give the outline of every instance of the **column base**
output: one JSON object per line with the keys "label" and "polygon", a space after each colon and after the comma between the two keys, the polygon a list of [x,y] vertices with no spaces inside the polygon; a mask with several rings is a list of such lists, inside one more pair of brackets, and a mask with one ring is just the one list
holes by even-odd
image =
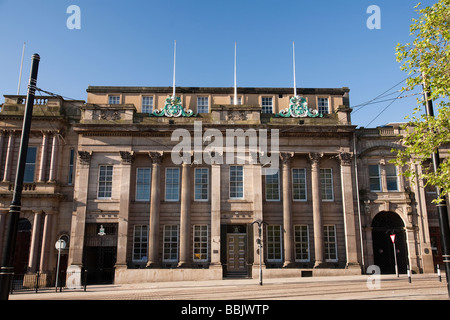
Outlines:
{"label": "column base", "polygon": [[347,263],[345,268],[348,269],[361,269],[361,265],[359,263],[355,262],[349,262]]}
{"label": "column base", "polygon": [[153,262],[149,261],[148,263],[147,261],[146,268],[151,268],[156,269],[161,267],[161,264],[156,262]]}
{"label": "column base", "polygon": [[180,262],[177,264],[177,268],[192,268],[193,266],[193,264],[188,262]]}
{"label": "column base", "polygon": [[296,267],[295,263],[293,262],[284,262],[282,267],[285,268],[292,268]]}

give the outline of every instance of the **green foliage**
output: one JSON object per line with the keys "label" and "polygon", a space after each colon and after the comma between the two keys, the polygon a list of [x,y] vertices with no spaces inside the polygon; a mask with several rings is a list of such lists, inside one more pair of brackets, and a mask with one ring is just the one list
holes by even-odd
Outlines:
{"label": "green foliage", "polygon": [[437,115],[433,117],[422,114],[425,101],[418,101],[418,105],[412,116],[405,118],[409,121],[404,127],[406,134],[402,137],[401,142],[405,148],[397,151],[396,165],[406,167],[405,176],[413,178],[417,177],[425,180],[428,185],[432,185],[442,190],[441,195],[450,194],[450,164],[448,160],[442,161],[436,172],[428,166],[423,166],[423,172],[419,176],[414,167],[418,164],[422,165],[428,162],[433,153],[444,146],[450,147],[450,13],[450,0],[441,0],[432,6],[420,9],[420,3],[415,7],[420,17],[413,20],[410,29],[413,41],[404,45],[398,44],[396,49],[397,61],[402,63],[401,69],[409,74],[405,90],[412,90],[418,85],[431,89],[430,100],[437,101]]}

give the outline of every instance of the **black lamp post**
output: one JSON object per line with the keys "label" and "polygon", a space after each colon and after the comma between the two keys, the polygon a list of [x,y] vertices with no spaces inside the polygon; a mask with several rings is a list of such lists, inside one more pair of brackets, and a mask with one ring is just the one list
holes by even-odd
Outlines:
{"label": "black lamp post", "polygon": [[255,224],[255,222],[258,226],[258,238],[256,241],[259,247],[259,284],[262,285],[263,285],[262,269],[262,226],[267,223],[261,220],[257,220],[252,223],[253,224]]}
{"label": "black lamp post", "polygon": [[36,87],[40,56],[37,54],[33,54],[27,96],[19,153],[17,170],[16,175],[12,203],[11,201],[7,224],[7,231],[5,244],[0,267],[0,300],[8,300],[11,282],[14,271],[13,264],[18,225],[21,208],[21,200],[25,167],[31,123]]}

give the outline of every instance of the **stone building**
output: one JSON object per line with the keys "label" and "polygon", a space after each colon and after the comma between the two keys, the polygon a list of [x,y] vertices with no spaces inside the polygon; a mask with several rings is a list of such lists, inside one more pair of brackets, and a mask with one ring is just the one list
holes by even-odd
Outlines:
{"label": "stone building", "polygon": [[[393,253],[389,235],[395,232],[400,271],[404,273],[408,265],[414,272],[432,272],[439,259],[437,223],[430,190],[424,189],[419,180],[415,185],[400,176],[401,169],[389,163],[401,132],[397,125],[372,129],[358,129],[352,124],[348,88],[299,89],[297,98],[289,88],[239,88],[235,99],[232,88],[176,88],[176,99],[172,99],[172,87],[95,87],[87,88],[87,102],[50,98],[36,105],[30,148],[35,148],[28,164],[35,172],[25,186],[23,220],[32,229],[26,265],[27,270],[55,270],[56,253],[54,242],[63,235],[69,247],[64,254],[69,271],[88,270],[89,281],[124,283],[150,281],[213,279],[236,276],[257,277],[259,268],[263,268],[266,277],[344,274],[361,274],[369,265],[377,264],[384,273],[393,272]],[[9,138],[21,129],[22,96],[6,96],[0,115],[1,132],[0,173],[4,178],[0,185],[0,240],[11,195],[11,180],[18,146]],[[258,250],[261,229],[262,250]]]}

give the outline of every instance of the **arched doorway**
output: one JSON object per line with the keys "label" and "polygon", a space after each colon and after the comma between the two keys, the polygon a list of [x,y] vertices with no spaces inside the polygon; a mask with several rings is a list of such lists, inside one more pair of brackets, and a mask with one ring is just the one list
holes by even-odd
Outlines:
{"label": "arched doorway", "polygon": [[31,240],[31,232],[32,226],[29,220],[25,218],[20,218],[18,223],[18,227],[14,255],[14,263],[13,261],[15,278],[22,277],[27,271],[28,262],[30,250]]}
{"label": "arched doorway", "polygon": [[397,253],[397,261],[399,273],[407,273],[407,254],[406,237],[403,220],[396,213],[390,212],[379,212],[374,218],[372,222],[372,236],[373,244],[374,264],[379,266],[382,274],[395,274],[395,261],[393,244],[390,237],[391,234],[395,234],[395,245]]}

